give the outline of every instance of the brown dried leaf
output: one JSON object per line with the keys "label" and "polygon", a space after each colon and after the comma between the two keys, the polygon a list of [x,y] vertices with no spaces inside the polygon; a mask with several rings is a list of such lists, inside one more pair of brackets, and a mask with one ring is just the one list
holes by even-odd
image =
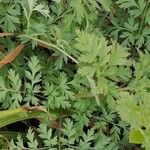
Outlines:
{"label": "brown dried leaf", "polygon": [[34,111],[38,111],[47,112],[45,108],[42,106],[34,106],[30,107],[26,106],[22,106],[23,110],[26,110],[28,112]]}
{"label": "brown dried leaf", "polygon": [[3,58],[0,62],[0,68],[1,68],[5,65],[12,62],[19,54],[22,50],[24,47],[24,46],[25,45],[21,44],[14,49],[7,55],[5,55],[7,56]]}

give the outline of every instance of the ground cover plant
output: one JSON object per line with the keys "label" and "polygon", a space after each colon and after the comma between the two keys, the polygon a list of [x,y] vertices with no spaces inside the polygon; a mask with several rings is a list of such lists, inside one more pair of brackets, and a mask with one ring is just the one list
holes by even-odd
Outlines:
{"label": "ground cover plant", "polygon": [[38,149],[43,150],[133,150],[150,149],[150,99],[150,5],[150,0],[0,0],[0,149],[23,150],[34,150]]}

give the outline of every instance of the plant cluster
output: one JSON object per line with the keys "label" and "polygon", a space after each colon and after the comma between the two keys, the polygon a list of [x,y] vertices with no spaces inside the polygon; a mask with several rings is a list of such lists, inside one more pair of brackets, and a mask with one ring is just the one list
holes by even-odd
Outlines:
{"label": "plant cluster", "polygon": [[[148,0],[49,0],[0,0],[0,68],[0,110],[0,149],[6,149],[8,148],[13,150],[17,149],[68,150],[108,150],[139,149],[143,148],[149,150],[150,146],[149,142],[150,138],[150,105],[149,100],[150,96],[150,1]],[[20,126],[24,127],[23,131]]]}

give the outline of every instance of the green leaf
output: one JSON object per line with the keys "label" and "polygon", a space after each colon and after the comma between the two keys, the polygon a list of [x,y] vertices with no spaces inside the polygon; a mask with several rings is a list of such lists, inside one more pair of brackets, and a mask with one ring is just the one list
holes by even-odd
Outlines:
{"label": "green leaf", "polygon": [[38,147],[38,141],[35,139],[33,131],[30,127],[28,130],[27,136],[28,142],[27,142],[30,149],[37,149]]}
{"label": "green leaf", "polygon": [[11,141],[11,147],[15,149],[25,149],[22,137],[19,135],[17,137],[17,142],[14,142],[13,138]]}
{"label": "green leaf", "polygon": [[129,55],[128,49],[121,46],[116,43],[113,43],[112,47],[111,54],[110,58],[109,63],[110,66],[114,66],[119,65],[120,66],[125,65],[129,65],[130,67],[130,60],[127,60],[127,58]]}
{"label": "green leaf", "polygon": [[20,18],[19,18],[21,13],[20,12],[20,8],[18,4],[17,3],[15,4],[10,4],[12,5],[5,4],[2,2],[0,2],[0,8],[2,11],[2,13],[0,13],[0,22],[2,27],[4,31],[9,32],[13,32],[17,30],[17,28],[16,28],[19,23],[20,25]]}
{"label": "green leaf", "polygon": [[39,137],[43,139],[44,145],[47,149],[52,150],[56,150],[56,148],[52,148],[56,145],[57,145],[57,137],[52,137],[52,129],[48,129],[47,125],[45,124],[40,124],[38,130],[39,128],[40,135],[39,133]]}
{"label": "green leaf", "polygon": [[46,115],[45,109],[42,108],[42,110],[39,106],[39,110],[37,106],[37,109],[33,107],[33,110],[32,107],[30,107],[22,108],[24,107],[20,108],[9,110],[0,111],[0,128],[1,128],[7,125],[20,121],[32,118],[44,118]]}
{"label": "green leaf", "polygon": [[118,0],[117,3],[118,4],[120,4],[120,7],[123,8],[134,7],[138,7],[138,6],[135,0]]}
{"label": "green leaf", "polygon": [[112,143],[111,138],[106,136],[102,133],[100,133],[98,142],[96,144],[94,148],[97,149],[99,149],[103,150],[108,149],[109,150],[114,149],[114,146],[112,146],[113,141]]}
{"label": "green leaf", "polygon": [[144,137],[142,133],[141,132],[142,128],[141,130],[137,129],[131,128],[129,134],[129,142],[131,143],[138,144],[142,144],[144,141]]}
{"label": "green leaf", "polygon": [[10,81],[11,89],[10,91],[11,95],[12,105],[11,103],[11,108],[19,107],[22,100],[22,96],[20,92],[21,85],[21,81],[18,74],[16,74],[14,70],[10,69],[8,73],[9,73],[8,77]]}
{"label": "green leaf", "polygon": [[86,150],[90,149],[90,145],[92,141],[94,138],[94,129],[89,129],[91,130],[88,130],[87,134],[83,133],[83,140],[80,140],[79,147],[80,150],[82,149]]}
{"label": "green leaf", "polygon": [[26,82],[25,84],[26,88],[26,93],[24,101],[27,101],[28,103],[32,102],[31,103],[36,105],[37,103],[38,105],[38,101],[39,101],[37,97],[34,95],[37,94],[40,92],[40,86],[38,85],[41,80],[42,75],[40,71],[41,70],[41,66],[40,66],[38,58],[36,56],[32,56],[34,57],[31,57],[31,62],[30,60],[28,64],[29,68],[29,71],[26,70],[26,72],[25,70],[26,76],[29,81],[30,82]]}
{"label": "green leaf", "polygon": [[70,108],[71,104],[69,100],[69,99],[66,98],[61,92],[58,88],[57,86],[57,88],[52,84],[51,86],[50,83],[46,83],[44,94],[47,98],[47,102],[45,106],[47,109],[47,107],[52,109],[57,108]]}
{"label": "green leaf", "polygon": [[38,4],[38,1],[36,0],[24,0],[26,1],[22,1],[21,4],[24,10],[24,11],[26,18],[26,19],[30,19],[31,16],[34,11],[38,12],[44,16],[47,17],[49,17],[49,11],[48,7],[47,7],[43,4]]}
{"label": "green leaf", "polygon": [[122,120],[126,121],[126,122],[131,124],[131,127],[138,127],[142,125],[143,123],[143,119],[140,117],[142,117],[141,114],[141,107],[136,104],[138,103],[136,103],[134,95],[131,95],[127,92],[123,92],[121,93],[120,94],[120,98],[117,102],[117,108],[116,108],[118,111],[122,119]]}
{"label": "green leaf", "polygon": [[64,129],[62,131],[64,134],[65,135],[70,139],[75,133],[75,129],[73,129],[73,123],[70,119],[66,119],[65,122],[64,124],[63,122]]}
{"label": "green leaf", "polygon": [[3,105],[6,108],[10,108],[8,107],[14,108],[19,107],[21,103],[23,98],[22,97],[20,90],[21,86],[21,80],[18,74],[15,74],[17,73],[13,70],[11,68],[8,72],[8,77],[9,85],[6,86],[6,83],[3,81],[6,79],[0,78],[1,85],[0,88],[0,93],[1,101]]}
{"label": "green leaf", "polygon": [[50,17],[48,8],[41,4],[38,4],[38,5],[34,7],[33,11],[37,11],[42,14],[42,15],[46,17]]}
{"label": "green leaf", "polygon": [[101,4],[105,10],[109,12],[110,11],[111,3],[112,5],[112,0],[98,0]]}

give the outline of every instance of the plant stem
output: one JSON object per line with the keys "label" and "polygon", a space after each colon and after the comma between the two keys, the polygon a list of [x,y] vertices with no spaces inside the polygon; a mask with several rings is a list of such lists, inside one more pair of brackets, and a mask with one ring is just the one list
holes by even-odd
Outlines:
{"label": "plant stem", "polygon": [[55,48],[56,49],[63,53],[65,55],[77,64],[78,64],[78,61],[66,52],[64,51],[56,45],[55,45],[51,43],[46,42],[42,40],[32,37],[28,35],[21,35],[27,37],[28,37],[28,38],[43,44],[47,45],[49,47]]}
{"label": "plant stem", "polygon": [[61,135],[61,131],[62,117],[62,109],[60,107],[59,119],[59,123],[58,136],[58,150],[61,150],[61,143],[60,139]]}

